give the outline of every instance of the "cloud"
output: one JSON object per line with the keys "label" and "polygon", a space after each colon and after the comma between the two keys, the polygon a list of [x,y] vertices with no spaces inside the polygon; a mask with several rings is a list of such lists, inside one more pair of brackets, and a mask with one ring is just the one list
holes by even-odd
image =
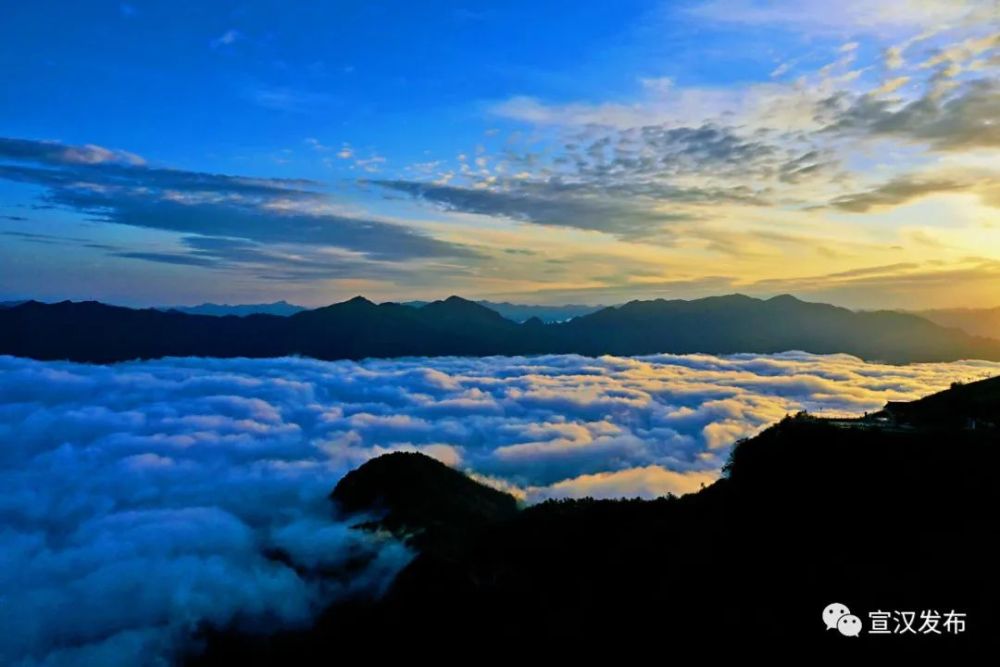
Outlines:
{"label": "cloud", "polygon": [[[255,270],[259,278],[286,281],[306,281],[318,279],[365,278],[381,280],[402,278],[404,271],[393,262],[362,260],[348,253],[337,252],[331,249],[255,243],[236,238],[197,236],[186,236],[181,239],[184,252],[116,252],[116,256],[170,264],[184,264],[242,271]],[[448,267],[448,275],[458,275],[462,270],[457,267]],[[437,272],[437,268],[427,267],[423,273],[430,274]]]}
{"label": "cloud", "polygon": [[306,114],[317,113],[328,109],[335,104],[335,99],[329,94],[294,88],[286,86],[274,86],[262,85],[247,89],[245,93],[248,99],[256,105],[266,109],[289,113]]}
{"label": "cloud", "polygon": [[831,201],[829,205],[835,208],[854,213],[862,213],[874,209],[895,207],[909,203],[931,195],[954,193],[968,193],[979,194],[985,204],[1000,207],[1000,192],[994,179],[988,176],[957,175],[957,176],[909,174],[900,176],[869,190],[840,196]]}
{"label": "cloud", "polygon": [[[513,197],[519,201],[546,191],[543,201],[552,209],[583,192],[636,209],[622,215],[643,230],[663,228],[664,223],[641,218],[643,211],[667,211],[700,221],[725,219],[730,240],[714,247],[740,248],[741,222],[760,215],[746,206],[807,213],[820,201],[837,200],[837,207],[865,207],[866,198],[857,194],[877,150],[879,167],[899,174],[925,167],[935,160],[959,162],[975,150],[985,155],[1000,146],[1000,126],[995,121],[999,90],[994,72],[999,41],[994,3],[934,1],[893,4],[848,1],[834,5],[812,0],[791,6],[752,0],[710,0],[669,13],[672,19],[694,19],[705,30],[728,30],[727,36],[736,36],[727,23],[821,35],[808,53],[784,55],[768,80],[736,85],[684,85],[668,77],[638,77],[638,90],[614,98],[552,101],[517,94],[488,106],[489,113],[527,126],[523,150],[514,150],[515,135],[492,160],[506,169],[444,171],[447,186],[500,193],[494,208],[502,211]],[[703,224],[673,225],[665,239],[676,248],[696,242]],[[900,192],[901,183],[891,183],[885,192],[871,193],[887,201],[919,191]],[[806,216],[773,216],[772,227],[807,223]],[[452,206],[459,196],[450,191],[432,193]],[[492,196],[471,194],[476,211],[489,207],[479,200]],[[648,240],[631,228],[629,240]],[[796,78],[782,77],[794,67]],[[571,208],[559,217],[572,219]],[[938,178],[932,185],[949,185]]]}
{"label": "cloud", "polygon": [[670,225],[700,219],[699,208],[728,204],[765,205],[772,199],[767,184],[756,186],[761,180],[789,183],[827,176],[831,160],[827,152],[779,146],[762,135],[749,136],[723,124],[705,123],[695,126],[644,125],[622,129],[611,127],[592,127],[565,135],[551,151],[523,152],[511,148],[497,156],[478,156],[475,169],[460,155],[460,181],[381,179],[367,181],[383,188],[405,193],[451,211],[501,217],[538,224],[603,232],[625,239],[661,243],[670,240]]}
{"label": "cloud", "polygon": [[153,262],[186,266],[215,267],[217,264],[212,259],[178,253],[151,252],[133,251],[122,251],[113,253],[114,256],[129,259],[136,259]]}
{"label": "cloud", "polygon": [[883,54],[884,64],[887,70],[896,70],[901,68],[905,65],[904,52],[904,48],[899,46],[891,46],[885,48]]}
{"label": "cloud", "polygon": [[217,49],[231,46],[245,37],[238,29],[230,29],[211,41],[210,44],[213,49]]}
{"label": "cloud", "polygon": [[[636,201],[628,201],[612,196],[601,196],[584,188],[558,184],[513,184],[508,190],[444,185],[418,181],[392,180],[377,180],[368,182],[383,188],[400,192],[437,205],[449,211],[504,217],[519,221],[551,226],[604,232],[626,238],[644,237],[662,229],[669,221],[690,220],[690,216],[682,213],[657,211]],[[698,193],[691,193],[690,197],[698,197]]]}
{"label": "cloud", "polygon": [[[853,301],[867,308],[885,308],[875,294],[918,294],[925,298],[913,300],[916,306],[928,300],[945,303],[953,302],[957,284],[964,290],[979,291],[989,295],[1000,278],[1000,262],[989,258],[971,256],[952,262],[934,260],[919,263],[911,262],[860,268],[846,271],[784,279],[766,279],[755,282],[750,292],[768,294],[793,292],[809,296],[817,300]],[[913,232],[915,242],[940,250],[941,243],[933,236],[918,229]]]}
{"label": "cloud", "polygon": [[[959,151],[971,149],[1000,147],[1000,124],[996,123],[997,109],[1000,105],[1000,82],[988,79],[975,79],[941,88],[933,82],[923,96],[900,105],[898,100],[887,99],[874,95],[863,95],[844,105],[841,98],[831,98],[826,103],[833,119],[825,131],[839,134],[860,134],[924,143],[938,151]],[[938,84],[950,81],[950,75],[937,80]]]}
{"label": "cloud", "polygon": [[[810,86],[803,82],[758,84],[738,90],[644,85],[640,98],[632,103],[575,103],[552,105],[529,98],[516,98],[491,106],[491,113],[535,126],[541,148],[528,141],[522,149],[515,141],[493,158],[496,168],[474,169],[464,163],[444,181],[406,186],[411,192],[458,210],[503,215],[536,222],[556,218],[561,225],[606,231],[621,238],[659,243],[676,241],[669,232],[682,236],[701,226],[692,224],[678,231],[676,222],[703,220],[740,206],[806,205],[844,177],[843,159],[828,141],[821,141],[808,131],[815,129],[816,106],[835,90],[832,74]],[[576,209],[604,207],[591,216]]]}
{"label": "cloud", "polygon": [[538,502],[551,498],[579,498],[590,497],[599,499],[629,497],[654,498],[669,495],[681,495],[694,492],[716,480],[718,475],[711,472],[696,472],[678,473],[659,466],[648,466],[616,472],[585,475],[568,480],[561,481],[536,493],[529,492],[527,497],[529,501]]}
{"label": "cloud", "polygon": [[[112,256],[158,263],[200,267],[230,271],[236,274],[253,273],[258,279],[305,283],[316,280],[356,279],[369,279],[375,281],[406,281],[414,286],[425,281],[446,278],[454,279],[470,273],[469,269],[460,266],[431,264],[418,267],[419,276],[413,276],[414,266],[394,261],[378,261],[360,258],[353,254],[319,246],[303,246],[275,243],[256,243],[237,238],[200,236],[185,236],[180,239],[180,248],[173,252],[161,251],[128,250],[95,244],[88,246],[108,250]],[[64,239],[48,237],[41,239],[25,239],[43,243],[54,243]]]}
{"label": "cloud", "polygon": [[[281,417],[306,390],[257,379],[229,371],[199,377],[191,367],[132,369],[43,365],[6,357],[0,359],[0,476],[6,489],[0,504],[0,617],[6,629],[0,640],[0,661],[5,664],[100,665],[158,664],[177,655],[200,624],[265,623],[275,628],[306,625],[323,606],[345,594],[376,595],[411,557],[399,543],[351,530],[330,508],[325,495],[346,469],[301,437],[301,427]],[[308,574],[321,568],[345,571],[360,564],[361,577],[336,581]],[[288,555],[279,561],[266,554],[279,552]]]}
{"label": "cloud", "polygon": [[880,33],[902,29],[914,29],[971,20],[975,17],[986,14],[988,2],[978,2],[974,0],[897,0],[893,2],[873,2],[869,0],[846,0],[834,4],[821,0],[803,0],[793,3],[776,3],[763,0],[709,0],[690,7],[689,13],[700,18],[717,22],[759,26],[770,26],[796,30],[806,30],[816,33]]}
{"label": "cloud", "polygon": [[[864,265],[845,270],[824,272],[806,271],[790,277],[756,279],[732,275],[719,275],[693,279],[629,281],[619,284],[536,290],[528,292],[492,294],[489,299],[554,303],[619,303],[633,299],[678,298],[699,298],[734,292],[762,298],[791,294],[813,301],[847,304],[863,309],[898,309],[905,306],[915,311],[927,303],[954,303],[957,287],[974,304],[977,299],[990,302],[995,292],[995,284],[1000,278],[1000,262],[987,256],[964,255],[954,260],[935,258],[919,261]],[[906,237],[916,245],[931,249],[937,256],[949,246],[930,228],[917,227],[906,231]],[[730,252],[746,254],[746,246],[752,239],[736,240]]]}
{"label": "cloud", "polygon": [[[329,362],[292,358],[264,360],[175,359],[96,366],[0,357],[0,563],[0,663],[125,665],[171,658],[201,624],[251,623],[283,628],[308,623],[323,605],[345,594],[377,594],[410,556],[395,542],[349,529],[326,496],[345,471],[380,453],[399,450],[422,451],[534,501],[552,497],[658,495],[693,491],[716,477],[734,439],[752,434],[787,413],[802,409],[835,414],[853,414],[999,371],[1000,365],[980,362],[881,367],[848,356],[774,355],[609,357],[455,358]],[[367,562],[353,577],[323,578],[318,573]]]}
{"label": "cloud", "polygon": [[892,93],[899,89],[911,80],[909,76],[901,76],[886,80],[882,85],[871,93],[873,96],[886,95]]}
{"label": "cloud", "polygon": [[[325,247],[352,253],[355,266],[366,260],[389,262],[433,258],[474,258],[477,254],[463,246],[442,241],[402,225],[346,215],[330,203],[318,182],[301,179],[253,178],[153,167],[131,153],[90,145],[82,146],[18,139],[0,139],[0,178],[43,187],[42,200],[49,205],[68,208],[86,215],[92,220],[216,239],[217,245],[241,238],[244,249],[253,244],[257,249],[256,259],[269,258],[265,263],[282,265],[294,273],[301,265],[265,248],[278,243],[305,249],[307,255]],[[134,250],[135,257],[179,263],[205,264],[203,253],[180,258],[183,252],[174,255]]]}
{"label": "cloud", "polygon": [[45,164],[49,166],[115,164],[130,166],[140,166],[145,164],[145,160],[139,156],[125,151],[109,149],[91,144],[80,146],[74,146],[53,142],[0,137],[0,159],[20,160]]}

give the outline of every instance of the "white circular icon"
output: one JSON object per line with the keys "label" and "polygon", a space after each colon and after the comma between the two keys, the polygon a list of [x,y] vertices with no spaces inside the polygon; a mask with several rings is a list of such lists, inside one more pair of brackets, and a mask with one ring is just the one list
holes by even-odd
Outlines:
{"label": "white circular icon", "polygon": [[849,615],[850,611],[846,605],[839,603],[830,603],[824,610],[822,616],[827,629],[837,629],[839,620],[843,617]]}
{"label": "white circular icon", "polygon": [[851,614],[847,614],[840,617],[837,623],[837,628],[842,635],[847,636],[852,636],[857,637],[860,633],[862,628],[862,624],[859,617]]}

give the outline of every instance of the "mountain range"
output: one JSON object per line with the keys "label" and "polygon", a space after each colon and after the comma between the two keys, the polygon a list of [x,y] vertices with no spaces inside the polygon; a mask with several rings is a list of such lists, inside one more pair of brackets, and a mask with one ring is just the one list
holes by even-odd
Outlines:
{"label": "mountain range", "polygon": [[[556,322],[565,321],[581,315],[592,313],[605,307],[600,305],[582,305],[578,304],[552,305],[517,304],[506,302],[496,302],[485,300],[479,300],[475,302],[495,311],[505,318],[517,322],[523,322],[535,316],[545,322]],[[262,314],[288,316],[309,309],[302,306],[283,301],[268,303],[230,305],[226,304],[205,303],[193,306],[162,306],[157,309],[167,311],[172,310],[188,314],[222,316],[232,315],[239,316]],[[409,301],[402,304],[420,309],[431,301]],[[0,308],[15,305],[23,301],[0,302]]]}
{"label": "mountain range", "polygon": [[1000,307],[994,308],[963,308],[920,310],[910,312],[942,326],[962,329],[970,334],[987,337],[1000,338]]}
{"label": "mountain range", "polygon": [[[735,446],[719,480],[693,494],[649,500],[560,500],[519,508],[515,499],[419,453],[391,453],[371,460],[341,479],[330,496],[338,511],[357,515],[356,529],[397,535],[417,553],[379,601],[334,604],[311,628],[266,637],[235,628],[218,628],[205,634],[205,651],[190,664],[327,664],[345,650],[363,648],[423,655],[489,649],[494,657],[531,649],[534,655],[550,650],[564,659],[612,649],[623,664],[648,655],[651,645],[675,651],[723,644],[729,648],[810,646],[826,651],[943,651],[952,659],[996,640],[998,583],[996,529],[1000,487],[994,482],[1000,455],[996,442],[1000,412],[1000,377],[954,388],[912,403],[889,404],[885,412],[852,422],[793,415]],[[824,623],[823,611],[831,602],[847,606],[866,629],[859,637],[846,637]],[[919,630],[923,613],[938,614],[937,634]],[[878,613],[886,614],[886,636],[869,632]],[[918,619],[913,631],[898,633],[903,613]],[[947,613],[961,614],[962,630],[944,624]],[[921,420],[923,409],[931,404],[944,419]],[[989,416],[990,424],[972,429],[969,418]],[[898,419],[884,419],[892,407]]]}
{"label": "mountain range", "polygon": [[[476,303],[497,312],[504,318],[517,322],[523,322],[535,317],[545,323],[564,322],[577,317],[595,312],[606,307],[602,305],[590,305],[576,304],[554,305],[518,304],[507,302],[497,302],[486,300],[477,300]],[[431,302],[424,301],[410,301],[403,304],[415,307],[421,307]]]}
{"label": "mountain range", "polygon": [[[1000,307],[992,308],[965,308],[914,310],[899,310],[898,312],[915,315],[944,327],[960,329],[974,336],[1000,338]],[[536,317],[546,323],[564,322],[574,318],[601,310],[607,307],[602,305],[568,304],[561,305],[521,304],[477,299],[476,303],[497,312],[504,318],[517,322],[523,322]],[[182,312],[188,314],[219,316],[244,316],[258,314],[289,316],[310,308],[282,300],[277,302],[249,304],[225,304],[207,303],[191,306],[159,306],[157,310]],[[27,300],[0,301],[0,309],[13,307]],[[406,301],[403,305],[420,308],[430,303],[430,301]]]}
{"label": "mountain range", "polygon": [[231,305],[225,304],[205,303],[193,306],[164,306],[157,309],[167,311],[171,310],[188,314],[218,316],[244,316],[256,314],[264,314],[280,316],[289,316],[307,309],[307,308],[283,300],[270,303],[246,304]]}
{"label": "mountain range", "polygon": [[536,317],[519,324],[482,305],[455,296],[416,307],[393,303],[376,304],[362,297],[288,316],[255,315],[217,317],[151,309],[131,309],[94,302],[64,302],[47,304],[31,301],[0,310],[0,354],[101,363],[169,356],[262,357],[301,355],[327,360],[381,357],[461,355],[469,356],[562,353],[589,355],[637,355],[661,353],[772,353],[795,350],[817,353],[848,353],[865,359],[896,363],[957,360],[965,357],[1000,361],[1000,342],[940,326],[914,315],[888,311],[858,312],[825,304],[805,302],[787,295],[764,300],[738,295],[691,300],[634,301],[557,323],[545,323]]}
{"label": "mountain range", "polygon": [[[960,329],[974,336],[1000,338],[1000,307],[992,308],[963,308],[916,310],[900,310],[899,312],[915,315],[944,327]],[[561,305],[521,304],[484,300],[476,300],[478,304],[495,311],[505,318],[519,323],[535,317],[546,323],[562,322],[606,308],[602,305],[569,304]],[[160,307],[159,310],[175,310],[183,313],[221,316],[231,315],[244,316],[254,314],[266,314],[286,316],[309,309],[303,306],[281,301],[271,303],[231,305],[208,303],[192,306],[174,306]],[[430,301],[409,301],[402,304],[418,308],[427,305]],[[0,308],[15,306],[23,301],[0,302]]]}

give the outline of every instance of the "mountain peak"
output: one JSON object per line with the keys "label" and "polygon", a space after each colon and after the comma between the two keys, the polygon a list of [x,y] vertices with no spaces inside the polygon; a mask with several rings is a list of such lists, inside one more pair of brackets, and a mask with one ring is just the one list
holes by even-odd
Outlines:
{"label": "mountain peak", "polygon": [[449,315],[472,316],[480,319],[497,320],[504,320],[502,316],[494,310],[480,304],[458,296],[452,295],[445,299],[429,303],[421,307],[424,312]]}
{"label": "mountain peak", "polygon": [[517,512],[517,503],[513,496],[484,485],[426,455],[412,452],[393,452],[370,460],[340,479],[330,497],[348,512],[374,512],[383,514],[375,525],[401,535],[419,534],[417,540],[425,546],[438,545],[455,539],[463,533],[512,516]]}
{"label": "mountain peak", "polygon": [[781,303],[796,304],[805,303],[805,302],[791,294],[782,294],[771,297],[765,301],[772,303]]}
{"label": "mountain peak", "polygon": [[294,314],[291,319],[302,321],[312,320],[317,317],[324,317],[328,315],[336,314],[357,315],[368,310],[375,307],[375,303],[360,295],[347,300],[333,303],[329,305],[309,310],[304,310]]}

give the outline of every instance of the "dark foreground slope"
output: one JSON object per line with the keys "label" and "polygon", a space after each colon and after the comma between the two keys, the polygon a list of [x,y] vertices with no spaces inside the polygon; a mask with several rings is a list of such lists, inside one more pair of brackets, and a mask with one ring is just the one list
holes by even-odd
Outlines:
{"label": "dark foreground slope", "polygon": [[577,317],[567,322],[547,324],[536,318],[517,324],[487,307],[456,297],[415,307],[392,303],[375,304],[360,297],[345,302],[284,317],[263,315],[221,317],[115,307],[95,302],[43,304],[31,301],[0,310],[0,354],[88,362],[109,362],[168,356],[267,357],[299,354],[327,360],[375,357],[568,353],[633,355],[660,353],[770,353],[793,350],[821,353],[845,352],[866,359],[898,363],[963,359],[1000,359],[1000,340],[977,338],[957,330],[944,328],[912,315],[890,312],[855,312],[825,304],[807,303],[786,295],[765,300],[735,295],[687,301],[637,301]]}
{"label": "dark foreground slope", "polygon": [[[476,526],[419,543],[417,556],[378,603],[341,605],[328,611],[311,631],[259,638],[217,632],[208,636],[207,651],[194,664],[327,664],[346,651],[442,656],[465,649],[475,655],[558,653],[565,657],[606,650],[634,656],[692,648],[706,653],[760,646],[821,645],[831,650],[863,645],[866,651],[965,651],[996,643],[998,579],[998,431],[936,425],[926,428],[900,423],[882,427],[873,422],[847,428],[807,417],[788,418],[735,448],[725,478],[693,495],[655,500],[545,502],[513,514],[495,491],[455,482],[457,473],[418,455],[375,458],[336,488],[334,499],[368,499],[392,518],[387,525],[407,536],[459,514],[458,525]],[[822,624],[821,611],[831,602],[846,604],[870,629],[870,611],[966,613],[964,633],[842,636]],[[474,507],[502,507],[502,511],[459,512],[470,497]],[[967,386],[988,395],[995,386],[989,381]]]}
{"label": "dark foreground slope", "polygon": [[954,383],[950,389],[927,396],[915,401],[903,403],[888,403],[885,413],[901,424],[922,428],[939,429],[985,429],[991,431],[1000,427],[1000,376],[968,384]]}

